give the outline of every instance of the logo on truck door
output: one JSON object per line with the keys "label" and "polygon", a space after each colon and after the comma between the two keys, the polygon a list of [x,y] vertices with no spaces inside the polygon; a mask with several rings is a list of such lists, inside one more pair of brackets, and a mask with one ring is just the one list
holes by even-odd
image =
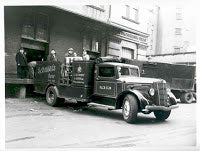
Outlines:
{"label": "logo on truck door", "polygon": [[115,95],[115,86],[116,84],[111,82],[105,81],[107,82],[101,81],[97,81],[96,83],[96,87],[95,91],[96,89],[96,94],[107,96],[109,96],[114,97]]}

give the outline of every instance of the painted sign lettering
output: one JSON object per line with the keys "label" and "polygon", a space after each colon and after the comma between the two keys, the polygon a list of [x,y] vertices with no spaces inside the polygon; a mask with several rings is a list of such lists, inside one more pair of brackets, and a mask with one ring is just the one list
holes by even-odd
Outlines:
{"label": "painted sign lettering", "polygon": [[40,67],[38,68],[38,72],[36,73],[40,74],[45,73],[52,72],[56,70],[56,66],[53,64],[54,65],[50,65],[45,67]]}

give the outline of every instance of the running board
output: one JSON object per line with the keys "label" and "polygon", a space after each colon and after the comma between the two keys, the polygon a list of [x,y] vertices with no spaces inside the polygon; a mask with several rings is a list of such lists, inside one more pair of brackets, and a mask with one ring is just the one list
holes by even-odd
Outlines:
{"label": "running board", "polygon": [[115,107],[107,105],[100,104],[96,103],[88,103],[88,106],[91,107],[98,107],[105,108],[109,110],[115,110]]}

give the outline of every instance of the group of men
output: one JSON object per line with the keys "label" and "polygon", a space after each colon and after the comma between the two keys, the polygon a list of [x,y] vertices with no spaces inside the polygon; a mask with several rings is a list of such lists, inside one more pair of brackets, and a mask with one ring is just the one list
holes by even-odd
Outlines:
{"label": "group of men", "polygon": [[[20,48],[18,53],[16,54],[17,72],[17,77],[20,78],[33,78],[34,76],[34,68],[36,65],[36,61],[32,61],[28,63],[27,58],[26,56],[23,48]],[[73,48],[69,48],[67,52],[65,53],[65,57],[64,61],[63,66],[65,66],[70,63],[77,59],[80,60],[90,60],[90,58],[86,51],[84,49],[83,54],[83,56],[82,57],[78,57],[76,53],[74,52]],[[47,61],[58,61],[56,54],[56,52],[53,48],[47,58]]]}

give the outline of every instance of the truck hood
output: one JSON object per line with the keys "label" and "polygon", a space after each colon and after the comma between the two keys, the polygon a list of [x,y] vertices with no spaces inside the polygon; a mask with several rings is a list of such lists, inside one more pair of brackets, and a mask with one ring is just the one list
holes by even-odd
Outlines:
{"label": "truck hood", "polygon": [[123,76],[121,77],[117,80],[127,83],[144,83],[149,84],[155,82],[162,82],[162,80],[165,84],[166,82],[166,81],[162,79],[153,78],[139,77],[127,76]]}

